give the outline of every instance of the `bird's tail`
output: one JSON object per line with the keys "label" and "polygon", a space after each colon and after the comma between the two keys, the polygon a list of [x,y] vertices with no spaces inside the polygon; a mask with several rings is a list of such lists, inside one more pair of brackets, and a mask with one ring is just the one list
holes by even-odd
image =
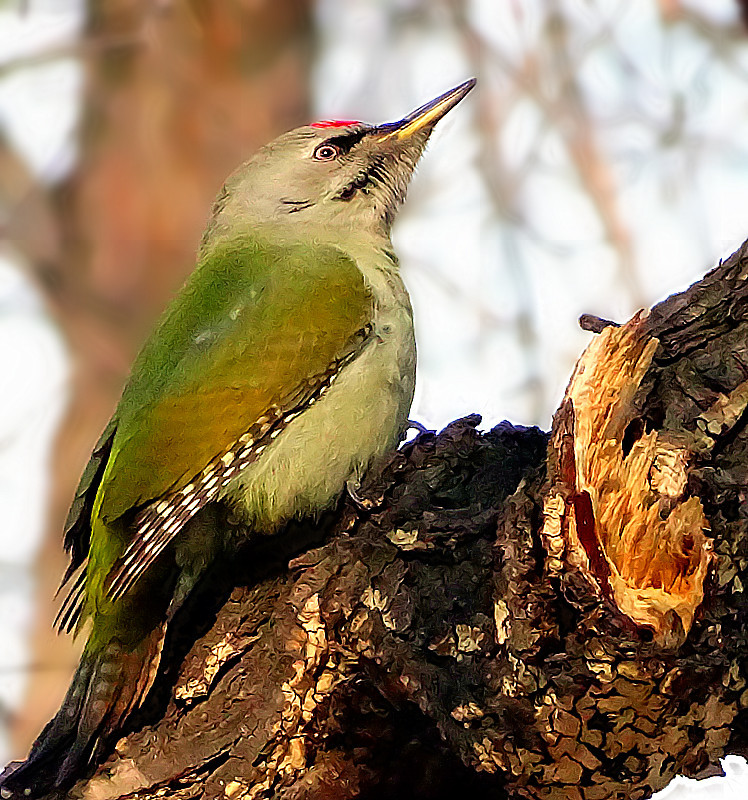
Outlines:
{"label": "bird's tail", "polygon": [[61,791],[72,783],[98,755],[112,733],[120,729],[126,717],[141,704],[151,686],[158,667],[166,625],[160,625],[133,647],[125,647],[113,640],[103,647],[95,648],[88,642],[71,685],[59,711],[44,729],[34,744],[26,761],[17,766],[10,765],[0,777],[0,797],[4,800],[11,798],[32,798]]}

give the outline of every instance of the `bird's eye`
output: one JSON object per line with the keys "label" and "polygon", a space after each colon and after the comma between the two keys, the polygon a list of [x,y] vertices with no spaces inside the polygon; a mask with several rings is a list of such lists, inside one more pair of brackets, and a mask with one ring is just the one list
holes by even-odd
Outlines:
{"label": "bird's eye", "polygon": [[313,156],[316,160],[323,161],[327,161],[332,160],[339,156],[341,152],[337,146],[329,143],[323,143],[315,149]]}

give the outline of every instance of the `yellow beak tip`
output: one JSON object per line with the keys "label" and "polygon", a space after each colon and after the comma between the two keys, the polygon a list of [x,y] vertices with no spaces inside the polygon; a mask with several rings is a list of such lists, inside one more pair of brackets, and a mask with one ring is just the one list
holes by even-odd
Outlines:
{"label": "yellow beak tip", "polygon": [[476,78],[471,78],[461,84],[420,107],[397,123],[392,123],[382,126],[382,133],[381,140],[386,140],[394,137],[398,140],[406,139],[422,129],[433,126],[468,94],[476,84]]}

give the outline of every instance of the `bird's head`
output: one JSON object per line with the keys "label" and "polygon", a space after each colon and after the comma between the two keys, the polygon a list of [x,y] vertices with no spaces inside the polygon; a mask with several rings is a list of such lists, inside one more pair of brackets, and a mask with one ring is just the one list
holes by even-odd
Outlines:
{"label": "bird's head", "polygon": [[414,169],[437,122],[472,90],[476,80],[471,79],[422,106],[397,122],[375,125],[350,120],[317,122],[285,133],[261,149],[229,177],[216,202],[204,244],[242,230],[271,229],[278,235],[294,238],[301,236],[337,240],[348,231],[366,230],[387,235],[396,211],[403,200]]}

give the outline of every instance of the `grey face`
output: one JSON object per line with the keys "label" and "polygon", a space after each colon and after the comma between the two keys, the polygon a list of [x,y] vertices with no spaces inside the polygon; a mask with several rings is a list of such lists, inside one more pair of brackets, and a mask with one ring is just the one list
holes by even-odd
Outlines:
{"label": "grey face", "polygon": [[382,133],[375,127],[357,123],[350,126],[318,128],[308,126],[286,133],[263,148],[229,179],[215,211],[217,225],[241,218],[253,225],[269,225],[309,232],[311,227],[319,235],[324,230],[361,227],[367,229],[376,228],[388,231],[397,208],[404,198],[410,178],[432,129],[418,131],[403,141]]}
{"label": "grey face", "polygon": [[428,103],[398,122],[375,126],[359,123],[320,123],[303,127],[282,135],[259,151],[230,177],[217,201],[204,242],[244,229],[271,228],[276,235],[332,241],[357,232],[387,235],[397,209],[403,200],[413,171],[438,120],[467,94],[475,83],[472,79]]}
{"label": "grey face", "polygon": [[399,204],[403,201],[409,180],[431,132],[422,131],[403,142],[390,138],[384,138],[377,128],[358,124],[349,127],[303,128],[281,137],[281,146],[292,150],[295,167],[291,172],[286,192],[279,199],[281,213],[302,213],[318,206],[324,206],[323,217],[335,217],[345,211],[344,206],[350,205],[357,215],[365,211],[370,212],[364,215],[389,226]]}

